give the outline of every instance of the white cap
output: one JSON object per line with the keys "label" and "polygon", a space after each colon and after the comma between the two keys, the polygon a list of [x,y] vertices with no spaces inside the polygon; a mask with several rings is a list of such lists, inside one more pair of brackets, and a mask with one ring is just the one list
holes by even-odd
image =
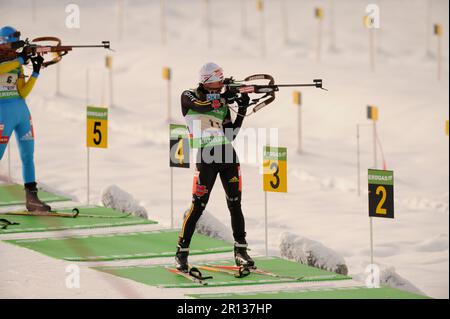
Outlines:
{"label": "white cap", "polygon": [[211,83],[216,82],[223,81],[224,77],[223,73],[223,69],[218,65],[214,63],[207,63],[200,69],[199,74],[199,83]]}

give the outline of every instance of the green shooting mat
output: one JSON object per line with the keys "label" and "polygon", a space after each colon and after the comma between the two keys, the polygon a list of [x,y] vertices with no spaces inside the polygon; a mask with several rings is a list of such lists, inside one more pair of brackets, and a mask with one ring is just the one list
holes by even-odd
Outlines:
{"label": "green shooting mat", "polygon": [[[100,228],[107,227],[126,226],[144,224],[156,224],[156,221],[144,219],[139,217],[132,216],[128,216],[124,213],[115,210],[110,208],[100,207],[95,207],[77,207],[80,212],[78,217],[74,218],[67,218],[47,216],[21,216],[0,214],[0,218],[4,218],[13,223],[18,223],[18,225],[9,225],[4,229],[0,229],[0,234],[13,233],[33,232],[52,231],[72,229]],[[63,213],[71,213],[72,209],[59,209],[58,212]]]}
{"label": "green shooting mat", "polygon": [[[13,244],[33,250],[55,258],[71,261],[104,261],[124,259],[132,259],[162,257],[170,257],[175,255],[179,233],[179,230],[161,230],[157,231],[112,234],[78,236],[63,238],[52,238],[9,240],[4,241]],[[194,255],[199,254],[230,252],[233,250],[233,245],[221,240],[215,239],[196,233],[192,240],[190,254]]]}
{"label": "green shooting mat", "polygon": [[[276,257],[260,257],[254,259],[258,268],[276,274],[290,277],[275,277],[253,273],[248,276],[241,278],[236,278],[232,275],[223,273],[204,270],[200,270],[204,276],[213,276],[213,279],[207,279],[208,285],[203,286],[188,279],[180,275],[174,274],[168,271],[165,267],[174,265],[123,266],[125,267],[95,267],[95,269],[149,285],[167,288],[183,288],[206,287],[271,284],[298,282],[329,281],[351,279],[350,277],[338,274],[312,267]],[[221,260],[213,262],[200,263],[196,266],[203,265],[233,265],[233,260]]]}
{"label": "green shooting mat", "polygon": [[259,292],[228,293],[210,294],[187,294],[187,296],[197,299],[427,299],[428,297],[388,287],[373,288],[361,287],[337,287],[335,288],[299,289]]}

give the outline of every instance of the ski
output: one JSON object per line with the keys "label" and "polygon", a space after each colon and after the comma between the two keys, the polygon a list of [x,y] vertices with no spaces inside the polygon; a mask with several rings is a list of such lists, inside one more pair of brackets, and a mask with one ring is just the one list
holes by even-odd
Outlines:
{"label": "ski", "polygon": [[1,218],[0,219],[0,229],[4,230],[7,229],[8,226],[13,225],[20,225],[20,223],[14,222],[12,222],[8,220]]}
{"label": "ski", "polygon": [[76,208],[69,213],[54,211],[26,211],[8,212],[4,214],[6,215],[10,215],[29,216],[36,216],[55,217],[72,218],[76,218],[79,214],[79,210]]}
{"label": "ski", "polygon": [[185,273],[175,268],[167,267],[166,268],[167,270],[172,273],[185,277],[185,278],[190,280],[201,285],[206,285],[208,284],[206,280],[209,279],[214,278],[211,276],[203,277],[199,270],[197,268],[193,267],[189,270],[189,273]]}
{"label": "ski", "polygon": [[197,268],[208,271],[214,272],[218,272],[228,274],[233,276],[236,278],[242,278],[247,276],[250,274],[250,270],[248,268],[244,267],[237,267],[237,269],[227,269],[219,267],[213,266],[207,266],[203,265],[201,266],[196,266]]}
{"label": "ski", "polygon": [[[256,268],[246,268],[250,273],[254,273],[278,278],[290,279],[295,280],[301,280],[305,277],[302,276],[298,277],[282,275],[276,274],[272,272],[267,271],[254,267]],[[212,267],[221,269],[225,269],[237,271],[238,270],[243,267],[235,266],[227,266],[217,265],[213,265]]]}
{"label": "ski", "polygon": [[74,218],[78,217],[93,218],[125,218],[131,216],[131,212],[123,215],[121,216],[110,216],[86,214],[82,213],[81,215],[78,208],[74,208],[70,213],[65,212],[53,211],[22,211],[5,213],[6,215],[10,215],[33,216],[46,216],[57,217]]}
{"label": "ski", "polygon": [[83,213],[78,215],[78,217],[95,218],[124,218],[128,217],[132,215],[131,211],[130,213],[125,214],[121,216],[112,216],[106,215],[108,216],[101,215],[97,215],[85,214]]}

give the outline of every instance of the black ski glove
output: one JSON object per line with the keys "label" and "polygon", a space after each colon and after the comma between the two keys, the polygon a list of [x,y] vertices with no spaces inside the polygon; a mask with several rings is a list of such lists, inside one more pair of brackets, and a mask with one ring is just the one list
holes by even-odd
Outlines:
{"label": "black ski glove", "polygon": [[240,97],[236,98],[236,101],[239,107],[246,108],[250,107],[249,106],[250,98],[248,94],[246,93],[242,93]]}
{"label": "black ski glove", "polygon": [[33,68],[33,72],[37,73],[39,74],[42,64],[44,60],[44,58],[40,55],[39,54],[36,56],[31,58],[31,60]]}
{"label": "black ski glove", "polygon": [[22,40],[18,40],[20,41],[16,41],[12,43],[11,44],[11,49],[12,49],[16,50],[25,46],[26,44],[26,42]]}
{"label": "black ski glove", "polygon": [[30,54],[28,53],[24,50],[21,51],[21,52],[17,54],[17,56],[22,58],[24,62],[23,64],[25,65],[28,64],[30,58]]}
{"label": "black ski glove", "polygon": [[236,94],[231,91],[227,88],[226,88],[224,93],[221,94],[221,98],[225,99],[225,100],[227,104],[233,104],[236,98]]}

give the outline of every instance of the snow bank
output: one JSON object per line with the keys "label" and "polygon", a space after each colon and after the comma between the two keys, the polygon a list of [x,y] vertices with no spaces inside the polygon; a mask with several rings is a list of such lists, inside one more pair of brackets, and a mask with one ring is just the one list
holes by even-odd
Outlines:
{"label": "snow bank", "polygon": [[[397,273],[394,267],[383,265],[377,264],[380,269],[380,286],[387,286],[401,290],[409,292],[426,296],[427,295],[409,281]],[[361,273],[359,274],[351,275],[353,279],[362,282],[366,282],[369,273]]]}
{"label": "snow bank", "polygon": [[345,275],[347,275],[348,271],[344,258],[332,250],[324,246],[320,243],[301,236],[296,235],[288,232],[283,232],[280,236],[280,245],[279,245],[281,256],[288,259],[293,260],[300,263]]}
{"label": "snow bank", "polygon": [[132,213],[132,215],[143,218],[148,219],[148,214],[144,207],[139,205],[138,201],[134,199],[132,195],[121,189],[117,185],[112,185],[101,191],[102,192],[101,196],[103,205],[106,207],[128,213]]}
{"label": "snow bank", "polygon": [[410,282],[401,276],[396,272],[394,267],[387,267],[382,269],[380,273],[380,285],[388,286],[402,290],[422,295],[425,295],[421,290],[416,287]]}
{"label": "snow bank", "polygon": [[[230,229],[222,223],[215,217],[206,210],[205,210],[202,215],[198,221],[196,225],[196,231],[201,234],[206,235],[210,237],[219,239],[224,240],[230,242],[234,242]],[[186,210],[183,216],[183,220],[185,218],[189,210]]]}

